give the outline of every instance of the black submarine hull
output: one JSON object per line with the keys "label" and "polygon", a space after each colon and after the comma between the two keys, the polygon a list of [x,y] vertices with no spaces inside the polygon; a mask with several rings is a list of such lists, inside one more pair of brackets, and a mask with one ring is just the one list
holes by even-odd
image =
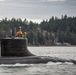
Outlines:
{"label": "black submarine hull", "polygon": [[76,60],[73,60],[69,59],[71,60],[61,59],[56,57],[44,56],[29,56],[27,57],[1,57],[0,60],[0,64],[14,64],[18,63],[23,64],[41,64],[39,63],[44,64],[50,62],[55,62],[53,63],[59,62],[63,63],[68,62],[75,64],[76,64]]}
{"label": "black submarine hull", "polygon": [[27,38],[25,39],[21,38],[17,38],[15,37],[14,39],[10,38],[1,39],[1,57],[24,57],[29,56],[33,56],[35,55],[31,53],[27,48]]}
{"label": "black submarine hull", "polygon": [[25,64],[38,64],[42,63],[55,62],[63,62],[61,63],[70,62],[76,64],[76,60],[73,60],[69,59],[69,60],[57,58],[58,57],[44,56],[37,56],[31,53],[27,48],[27,39],[19,38],[15,38],[17,37],[13,38],[14,39],[11,38],[1,39],[1,51],[0,64],[14,64],[18,63]]}

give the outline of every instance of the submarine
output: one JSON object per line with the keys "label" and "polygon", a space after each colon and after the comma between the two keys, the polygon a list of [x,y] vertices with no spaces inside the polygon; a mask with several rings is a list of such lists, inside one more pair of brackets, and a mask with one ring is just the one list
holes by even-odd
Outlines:
{"label": "submarine", "polygon": [[[15,35],[15,31],[13,29],[12,31],[12,37],[8,37],[1,39],[1,51],[0,64],[14,64],[18,63],[23,64],[44,64],[50,62],[55,62],[53,63],[60,62],[65,63],[66,62],[70,62],[74,64],[76,64],[76,60],[68,59],[70,60],[62,59],[57,57],[45,56],[37,56],[32,53],[28,50],[27,45],[28,39],[27,41],[26,35],[24,38],[20,37],[16,37]],[[20,29],[21,31],[21,26]]]}

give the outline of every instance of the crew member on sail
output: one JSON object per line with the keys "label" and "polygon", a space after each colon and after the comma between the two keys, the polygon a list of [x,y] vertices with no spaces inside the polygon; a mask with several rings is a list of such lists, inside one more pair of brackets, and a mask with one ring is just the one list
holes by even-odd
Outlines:
{"label": "crew member on sail", "polygon": [[21,26],[20,25],[19,30],[17,33],[18,37],[22,37],[23,34],[21,30]]}

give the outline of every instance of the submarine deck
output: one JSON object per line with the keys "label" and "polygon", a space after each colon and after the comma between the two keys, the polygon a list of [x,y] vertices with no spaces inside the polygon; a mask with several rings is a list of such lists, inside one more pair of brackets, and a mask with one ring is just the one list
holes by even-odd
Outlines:
{"label": "submarine deck", "polygon": [[60,62],[65,63],[66,62],[70,62],[74,64],[76,64],[76,60],[71,60],[61,59],[56,57],[44,56],[29,56],[25,57],[0,57],[0,64],[14,64],[18,63],[25,64],[38,64],[42,63],[55,62]]}

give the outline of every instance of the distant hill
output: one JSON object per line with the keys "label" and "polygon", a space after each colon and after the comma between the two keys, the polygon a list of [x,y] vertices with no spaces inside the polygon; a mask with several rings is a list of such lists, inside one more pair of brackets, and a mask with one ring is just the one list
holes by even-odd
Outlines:
{"label": "distant hill", "polygon": [[5,19],[0,20],[0,39],[6,36],[6,35],[10,36],[11,35],[10,33],[12,28],[16,28],[16,30],[17,32],[20,25],[22,27],[22,31],[25,32],[27,32],[27,36],[29,45],[57,45],[59,43],[63,44],[67,43],[72,45],[76,45],[76,17],[69,17],[66,15],[63,16],[63,14],[61,18],[53,17],[52,15],[52,19],[51,17],[47,22],[47,20],[43,20],[40,24],[34,23],[31,21],[29,22],[25,19],[23,22],[20,18],[16,19],[15,18],[9,19],[5,18]]}

